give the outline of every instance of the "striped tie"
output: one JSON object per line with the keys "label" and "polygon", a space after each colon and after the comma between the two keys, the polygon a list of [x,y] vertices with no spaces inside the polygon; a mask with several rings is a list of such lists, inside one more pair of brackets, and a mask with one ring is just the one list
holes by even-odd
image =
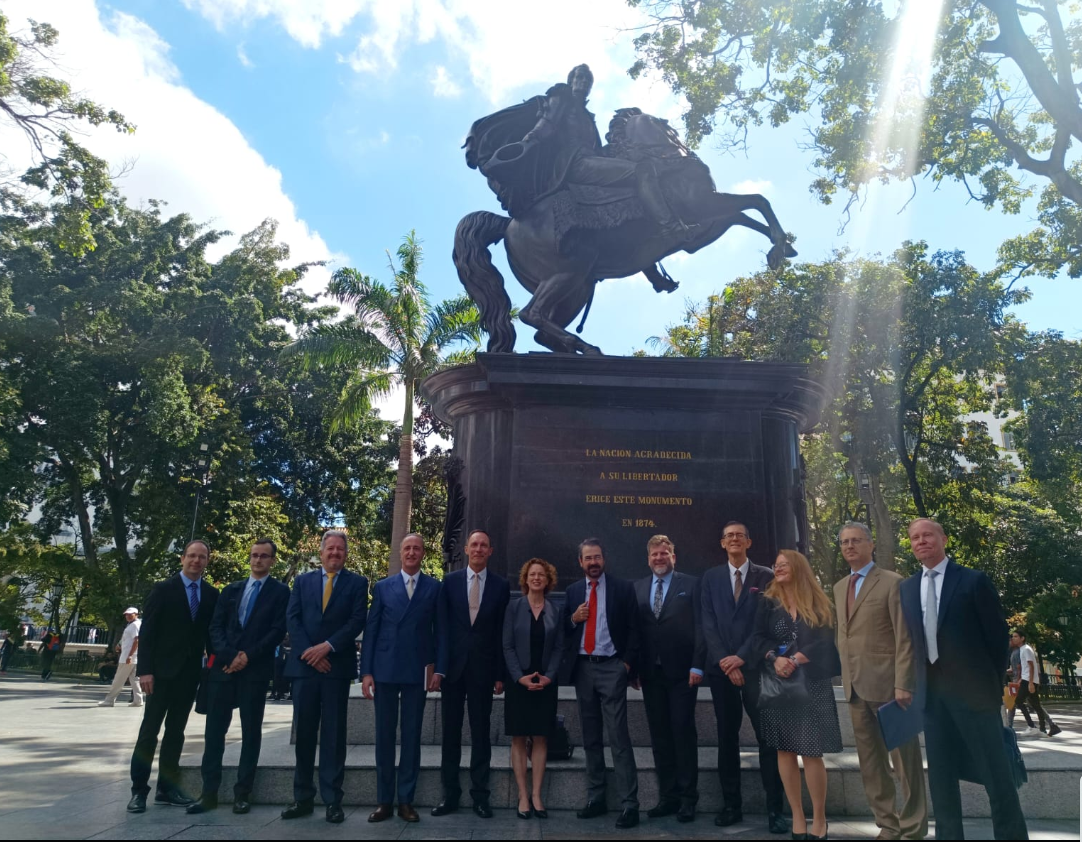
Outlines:
{"label": "striped tie", "polygon": [[194,620],[198,612],[199,606],[199,595],[198,590],[199,586],[199,582],[193,582],[189,584],[190,595],[189,602],[192,621]]}

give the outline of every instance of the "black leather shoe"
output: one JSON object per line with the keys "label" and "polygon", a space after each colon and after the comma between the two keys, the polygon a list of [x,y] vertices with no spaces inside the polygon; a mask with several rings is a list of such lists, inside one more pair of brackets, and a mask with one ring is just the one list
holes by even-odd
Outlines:
{"label": "black leather shoe", "polygon": [[768,812],[768,828],[770,833],[775,834],[782,834],[790,832],[790,824],[780,812]]}
{"label": "black leather shoe", "polygon": [[437,804],[431,811],[431,816],[438,817],[450,814],[456,812],[459,808],[459,803],[448,799],[444,799]]}
{"label": "black leather shoe", "polygon": [[681,823],[687,823],[693,821],[695,818],[695,806],[689,804],[687,805],[681,805],[677,813],[677,821]]}
{"label": "black leather shoe", "polygon": [[589,801],[584,807],[578,811],[576,815],[580,819],[588,819],[604,815],[607,811],[607,805],[602,801]]}
{"label": "black leather shoe", "polygon": [[639,810],[635,809],[624,809],[616,821],[615,827],[619,829],[629,829],[638,826],[640,822]]}
{"label": "black leather shoe", "polygon": [[314,802],[311,800],[295,801],[281,813],[281,818],[285,820],[294,819],[311,815],[314,811]]}
{"label": "black leather shoe", "polygon": [[128,813],[145,813],[147,808],[146,799],[146,795],[133,795],[126,808]]}
{"label": "black leather shoe", "polygon": [[742,810],[728,807],[724,807],[716,816],[714,822],[716,826],[723,827],[729,826],[743,821]]}
{"label": "black leather shoe", "polygon": [[487,803],[479,802],[473,804],[473,812],[479,817],[485,819],[489,819],[493,817],[493,813],[491,808]]}
{"label": "black leather shoe", "polygon": [[186,809],[186,813],[192,815],[201,814],[218,808],[218,802],[216,798],[201,796],[198,800],[191,804]]}
{"label": "black leather shoe", "polygon": [[823,836],[816,836],[810,833],[810,832],[806,834],[805,838],[809,840],[825,840],[829,839],[829,824],[827,824]]}
{"label": "black leather shoe", "polygon": [[235,814],[249,814],[251,807],[250,802],[246,799],[236,799],[233,805],[232,812]]}
{"label": "black leather shoe", "polygon": [[345,819],[345,814],[340,804],[331,804],[326,807],[326,820],[328,823],[337,824],[342,823]]}
{"label": "black leather shoe", "polygon": [[408,803],[401,803],[398,805],[397,816],[407,822],[414,823],[419,822],[420,818],[414,807]]}
{"label": "black leather shoe", "polygon": [[163,805],[183,807],[187,807],[194,804],[195,799],[178,790],[172,790],[167,792],[157,791],[153,802],[157,805]]}
{"label": "black leather shoe", "polygon": [[663,802],[651,808],[647,812],[647,816],[652,819],[672,815],[678,812],[679,808],[679,804],[675,802]]}

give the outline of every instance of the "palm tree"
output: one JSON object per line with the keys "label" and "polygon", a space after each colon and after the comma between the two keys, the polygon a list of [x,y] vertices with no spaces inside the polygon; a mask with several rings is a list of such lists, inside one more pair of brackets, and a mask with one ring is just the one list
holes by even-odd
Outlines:
{"label": "palm tree", "polygon": [[[423,250],[414,230],[410,232],[397,251],[397,261],[387,253],[394,280],[389,287],[349,267],[335,272],[327,290],[349,313],[341,322],[317,324],[284,350],[285,355],[301,355],[308,367],[345,365],[354,369],[331,421],[331,429],[340,429],[360,420],[370,411],[372,398],[385,397],[398,387],[404,388],[404,408],[393,512],[390,569],[392,574],[399,570],[398,546],[411,527],[414,411],[420,381],[446,366],[472,361],[481,340],[481,320],[471,300],[464,295],[432,305],[418,276]],[[468,341],[474,346],[448,352],[449,347]]]}

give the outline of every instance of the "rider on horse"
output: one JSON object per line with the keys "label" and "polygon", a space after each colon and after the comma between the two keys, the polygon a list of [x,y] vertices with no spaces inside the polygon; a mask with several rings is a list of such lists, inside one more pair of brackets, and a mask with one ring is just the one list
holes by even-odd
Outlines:
{"label": "rider on horse", "polygon": [[[686,238],[691,231],[673,212],[663,193],[656,169],[652,161],[633,162],[622,158],[605,156],[593,114],[585,108],[593,83],[593,75],[588,66],[582,63],[571,70],[567,82],[554,85],[544,95],[476,123],[467,142],[468,148],[485,132],[484,124],[514,114],[517,123],[523,107],[536,109],[537,118],[528,132],[494,151],[487,161],[481,162],[467,153],[467,159],[493,181],[519,191],[505,206],[515,217],[518,205],[527,205],[570,184],[603,187],[633,187],[644,208],[667,236]],[[507,124],[506,132],[515,131]]]}

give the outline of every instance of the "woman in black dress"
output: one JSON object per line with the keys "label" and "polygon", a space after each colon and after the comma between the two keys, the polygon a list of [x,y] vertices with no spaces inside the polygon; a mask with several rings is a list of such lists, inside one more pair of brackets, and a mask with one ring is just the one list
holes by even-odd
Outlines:
{"label": "woman in black dress", "polygon": [[[547,812],[541,800],[542,787],[547,757],[547,741],[555,722],[557,705],[557,675],[563,648],[562,607],[546,596],[557,584],[557,570],[543,559],[529,559],[520,571],[519,582],[524,596],[511,602],[506,611],[503,630],[503,646],[509,681],[506,689],[505,712],[505,733],[512,738],[511,759],[518,790],[518,816],[527,820],[535,813],[539,818],[547,818]],[[531,759],[533,768],[532,797],[527,786],[527,739],[532,739]]]}
{"label": "woman in black dress", "polygon": [[[775,577],[766,590],[757,610],[753,649],[755,659],[765,661],[761,669],[772,670],[783,679],[791,678],[799,669],[804,672],[810,699],[798,706],[765,708],[759,712],[763,742],[777,750],[779,771],[793,816],[792,839],[827,839],[826,810],[827,776],[822,754],[842,752],[839,721],[831,678],[841,673],[840,659],[834,640],[832,605],[817,581],[806,558],[794,550],[782,550],[774,564]],[[803,811],[801,778],[798,757],[802,759],[813,811],[810,828]]]}

